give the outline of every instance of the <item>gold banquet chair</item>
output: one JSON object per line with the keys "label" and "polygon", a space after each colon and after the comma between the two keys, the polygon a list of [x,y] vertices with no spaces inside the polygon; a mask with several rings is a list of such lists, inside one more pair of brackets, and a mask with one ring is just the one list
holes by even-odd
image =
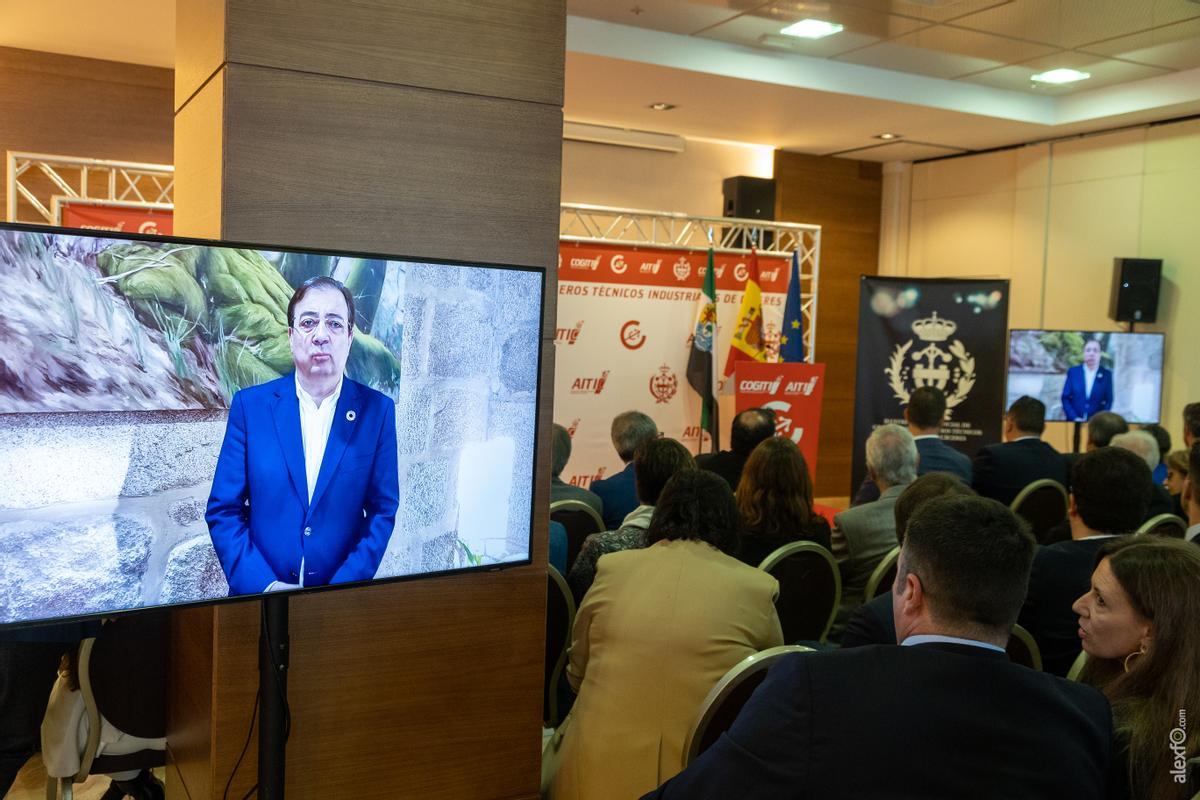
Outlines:
{"label": "gold banquet chair", "polygon": [[1039,671],[1043,669],[1042,659],[1040,653],[1040,648],[1028,630],[1018,624],[1014,624],[1011,630],[1006,652],[1012,662]]}
{"label": "gold banquet chair", "polygon": [[576,609],[573,597],[565,579],[553,566],[547,565],[548,577],[547,620],[545,645],[543,726],[549,728],[557,728],[562,721],[558,701],[558,687],[565,668]]}
{"label": "gold banquet chair", "polygon": [[1012,511],[1027,522],[1039,543],[1043,542],[1047,533],[1053,528],[1067,518],[1068,496],[1066,489],[1059,483],[1051,479],[1042,479],[1031,482],[1023,488],[1010,505]]}
{"label": "gold banquet chair", "polygon": [[1169,538],[1183,539],[1186,535],[1187,525],[1182,518],[1172,513],[1163,513],[1146,520],[1134,533],[1140,535],[1151,535]]}
{"label": "gold banquet chair", "polygon": [[865,587],[864,594],[864,602],[869,602],[880,595],[891,591],[897,572],[900,547],[898,546],[888,552],[872,572]]}
{"label": "gold banquet chair", "polygon": [[687,766],[719,739],[722,734],[731,728],[738,715],[750,697],[766,677],[768,670],[783,657],[795,653],[814,652],[812,648],[796,645],[785,645],[768,649],[747,657],[734,666],[717,682],[701,704],[700,711],[683,745],[682,768]]}

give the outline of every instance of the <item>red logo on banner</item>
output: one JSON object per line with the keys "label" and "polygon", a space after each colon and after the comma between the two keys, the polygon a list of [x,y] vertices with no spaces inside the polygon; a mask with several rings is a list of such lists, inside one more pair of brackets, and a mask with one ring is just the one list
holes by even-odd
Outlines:
{"label": "red logo on banner", "polygon": [[629,320],[620,328],[620,339],[623,346],[627,349],[632,350],[636,350],[642,347],[646,343],[646,338],[640,329],[640,322],[637,320]]}
{"label": "red logo on banner", "polygon": [[584,475],[573,475],[568,482],[571,485],[586,488],[592,483],[603,479],[606,469],[605,467],[600,467],[594,475],[590,474]]}
{"label": "red logo on banner", "polygon": [[124,232],[129,233],[170,235],[172,232],[173,212],[131,207],[76,204],[61,200],[60,205],[62,226],[75,228]]}
{"label": "red logo on banner", "polygon": [[606,369],[599,377],[593,378],[577,378],[572,382],[571,392],[575,394],[600,394],[603,389],[610,371]]}
{"label": "red logo on banner", "polygon": [[676,395],[678,386],[678,378],[665,362],[655,374],[651,376],[649,383],[650,394],[655,398],[656,403],[667,403]]}
{"label": "red logo on banner", "polygon": [[691,272],[691,265],[686,257],[680,257],[675,263],[673,267],[673,272],[678,281],[686,281]]}
{"label": "red logo on banner", "polygon": [[573,328],[556,328],[556,342],[561,342],[570,346],[575,344],[579,335],[583,324],[583,320],[579,320]]}
{"label": "red logo on banner", "polygon": [[660,258],[653,261],[645,261],[641,263],[639,270],[639,274],[646,275],[658,275],[663,260]]}
{"label": "red logo on banner", "polygon": [[601,257],[598,253],[592,257],[578,256],[570,258],[569,263],[570,269],[575,270],[584,270],[593,271],[597,269],[599,265]]}
{"label": "red logo on banner", "polygon": [[623,274],[627,271],[628,266],[624,259],[623,254],[618,253],[612,256],[610,260],[610,268],[613,273],[619,275]]}
{"label": "red logo on banner", "polygon": [[576,418],[572,421],[571,425],[567,427],[568,436],[573,439],[580,423],[580,418]]}
{"label": "red logo on banner", "polygon": [[790,438],[800,447],[811,471],[815,473],[823,391],[824,364],[799,363],[777,364],[748,362],[739,362],[736,369],[736,408],[738,412],[749,408],[763,407],[775,410],[777,434]]}

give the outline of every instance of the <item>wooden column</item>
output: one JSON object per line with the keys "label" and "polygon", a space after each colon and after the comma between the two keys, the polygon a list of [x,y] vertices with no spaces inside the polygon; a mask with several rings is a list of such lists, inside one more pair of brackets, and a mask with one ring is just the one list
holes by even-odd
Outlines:
{"label": "wooden column", "polygon": [[[556,251],[560,178],[565,9],[564,0],[395,0],[385,3],[348,3],[341,0],[178,0],[175,128],[177,233],[235,240],[535,266],[548,271],[534,508],[548,507]],[[290,798],[532,798],[537,796],[547,543],[545,516],[534,525],[533,566],[292,598],[290,616],[292,655],[289,694],[294,727],[287,751],[287,790]],[[221,797],[250,727],[255,690],[259,603],[251,602],[175,612],[169,796],[194,800]],[[228,794],[240,798],[256,780],[255,735]]]}
{"label": "wooden column", "polygon": [[811,223],[822,225],[816,360],[826,364],[826,383],[822,410],[820,460],[816,491],[820,497],[852,496],[851,486],[857,335],[860,276],[878,273],[882,184],[882,164],[776,151],[775,172],[778,220]]}

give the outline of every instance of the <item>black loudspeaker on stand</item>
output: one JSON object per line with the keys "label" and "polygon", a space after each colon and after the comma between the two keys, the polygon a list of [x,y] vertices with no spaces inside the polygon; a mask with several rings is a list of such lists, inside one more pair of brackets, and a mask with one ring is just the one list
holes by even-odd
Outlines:
{"label": "black loudspeaker on stand", "polygon": [[1113,285],[1110,301],[1110,318],[1116,321],[1132,323],[1156,321],[1161,279],[1162,259],[1114,258]]}

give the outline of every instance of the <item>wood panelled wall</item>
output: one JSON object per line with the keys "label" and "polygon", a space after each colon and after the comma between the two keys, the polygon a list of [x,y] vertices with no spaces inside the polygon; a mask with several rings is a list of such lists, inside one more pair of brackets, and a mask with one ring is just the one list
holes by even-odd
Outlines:
{"label": "wood panelled wall", "polygon": [[[345,3],[338,0],[179,0],[177,18],[176,116],[177,232],[231,239],[536,266],[547,271],[535,509],[548,507],[549,454],[565,32],[565,0],[514,0],[486,3],[459,0],[396,0],[386,3]],[[538,788],[547,519],[535,523],[532,567],[302,596],[290,601],[292,655],[289,694],[294,723],[287,753],[288,797],[534,798]],[[250,725],[254,696],[259,603],[251,602],[176,613],[170,795],[191,800],[221,797]],[[242,797],[255,780],[255,739],[228,795]]]}
{"label": "wood panelled wall", "polygon": [[[167,164],[172,163],[172,70],[9,48],[0,48],[0,157],[10,150],[15,151]],[[0,191],[0,218],[7,218],[6,195]]]}
{"label": "wood panelled wall", "polygon": [[860,276],[878,274],[882,188],[882,164],[777,151],[775,161],[775,176],[777,197],[776,220],[818,224],[822,225],[816,360],[826,364],[826,382],[823,403],[816,494],[825,497],[840,497],[852,494],[850,481],[853,436],[857,335]]}

